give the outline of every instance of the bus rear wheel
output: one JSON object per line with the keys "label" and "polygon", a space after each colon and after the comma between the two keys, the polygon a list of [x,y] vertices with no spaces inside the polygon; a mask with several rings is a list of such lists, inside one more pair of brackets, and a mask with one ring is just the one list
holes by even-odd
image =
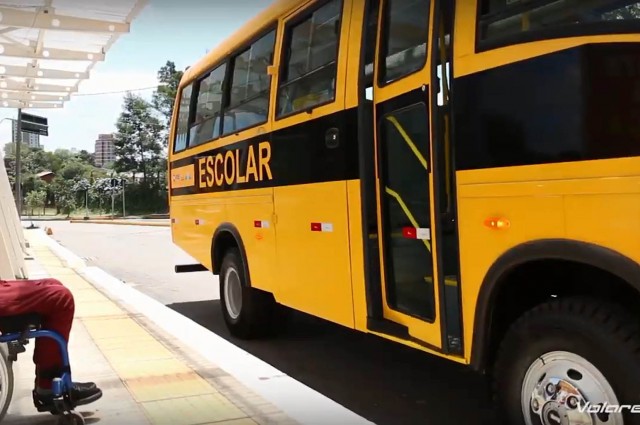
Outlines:
{"label": "bus rear wheel", "polygon": [[640,394],[637,389],[640,378],[640,331],[637,318],[625,315],[619,307],[583,298],[568,298],[543,304],[526,313],[510,329],[502,343],[493,373],[494,390],[501,416],[505,424],[544,425],[640,425],[640,412],[634,413],[633,409],[640,409]]}
{"label": "bus rear wheel", "polygon": [[241,254],[237,248],[230,248],[224,255],[219,276],[220,282],[220,298],[223,316],[226,324],[232,335],[245,339],[250,339],[270,335],[273,330],[273,321],[276,304],[273,295],[250,287],[247,282],[244,264]]}

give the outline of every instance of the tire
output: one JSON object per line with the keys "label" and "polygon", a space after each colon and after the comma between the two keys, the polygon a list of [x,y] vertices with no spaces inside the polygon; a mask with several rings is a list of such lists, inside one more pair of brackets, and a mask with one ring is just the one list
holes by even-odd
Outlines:
{"label": "tire", "polygon": [[[621,307],[586,298],[566,298],[552,301],[538,306],[526,313],[511,327],[500,346],[493,373],[493,389],[500,417],[508,425],[592,423],[588,422],[560,422],[569,409],[572,415],[577,413],[576,403],[583,405],[588,401],[595,405],[607,400],[609,404],[640,405],[640,331],[637,318],[625,313]],[[561,407],[549,401],[552,396],[545,392],[551,378],[560,378],[565,388],[577,388],[584,397],[571,399],[567,398]],[[640,413],[631,413],[626,409],[623,414],[602,412],[600,419],[605,425],[640,425]],[[579,413],[592,418],[597,417],[597,413]],[[529,417],[523,412],[526,406]],[[552,385],[550,390],[558,389]],[[541,420],[542,415],[547,422]]]}
{"label": "tire", "polygon": [[233,336],[244,339],[252,339],[272,335],[274,330],[274,320],[276,309],[276,304],[272,294],[252,288],[247,283],[244,264],[241,254],[237,248],[230,248],[224,255],[219,276],[220,284],[220,296],[222,312],[226,325]]}
{"label": "tire", "polygon": [[13,362],[9,359],[8,352],[8,348],[6,344],[0,344],[0,422],[3,420],[7,412],[11,402],[14,389],[14,383]]}

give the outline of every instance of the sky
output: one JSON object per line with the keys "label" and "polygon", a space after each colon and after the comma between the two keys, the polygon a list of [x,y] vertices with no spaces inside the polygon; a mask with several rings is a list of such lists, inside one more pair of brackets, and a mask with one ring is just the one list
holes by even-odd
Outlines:
{"label": "sky", "polygon": [[[39,138],[45,150],[52,151],[59,148],[93,151],[98,134],[116,132],[115,124],[121,111],[124,93],[103,95],[86,95],[91,94],[152,87],[157,85],[157,71],[169,60],[175,62],[177,68],[182,70],[191,65],[271,3],[271,0],[151,0],[132,23],[130,33],[121,36],[107,53],[105,62],[99,62],[93,70],[89,79],[81,83],[78,92],[60,109],[31,109],[26,112],[47,117],[49,121],[49,136]],[[6,120],[0,124],[0,146],[11,141],[11,121]],[[16,118],[17,113],[15,109],[0,108],[0,118]],[[153,90],[134,92],[150,100]]]}

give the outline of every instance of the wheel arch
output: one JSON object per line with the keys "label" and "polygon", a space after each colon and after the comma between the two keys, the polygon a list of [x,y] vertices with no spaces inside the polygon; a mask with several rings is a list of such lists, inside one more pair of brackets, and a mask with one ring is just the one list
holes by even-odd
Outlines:
{"label": "wheel arch", "polygon": [[239,231],[232,223],[221,223],[214,233],[212,239],[211,249],[212,271],[215,274],[219,274],[224,254],[229,248],[235,247],[239,250],[243,264],[246,282],[251,287],[251,281],[247,256],[243,241]]}
{"label": "wheel arch", "polygon": [[565,239],[545,239],[525,243],[509,249],[496,260],[489,269],[483,280],[477,300],[472,341],[471,368],[482,371],[489,365],[492,354],[495,349],[495,316],[500,307],[497,302],[501,294],[515,285],[510,278],[518,270],[530,265],[542,262],[570,263],[575,266],[597,270],[607,275],[615,277],[635,298],[640,299],[640,265],[628,257],[614,250],[590,243]]}

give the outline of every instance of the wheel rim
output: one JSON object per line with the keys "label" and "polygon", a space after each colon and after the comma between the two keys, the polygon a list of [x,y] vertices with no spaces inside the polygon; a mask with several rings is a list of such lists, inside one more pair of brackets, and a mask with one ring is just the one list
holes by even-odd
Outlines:
{"label": "wheel rim", "polygon": [[538,358],[529,368],[523,381],[521,397],[521,403],[526,425],[624,425],[622,414],[618,412],[611,413],[597,412],[601,405],[620,405],[612,387],[602,373],[591,363],[577,354],[561,351],[548,353]]}
{"label": "wheel rim", "polygon": [[224,293],[226,309],[230,317],[235,320],[239,317],[242,307],[242,286],[238,272],[233,268],[229,268],[226,272],[224,278]]}
{"label": "wheel rim", "polygon": [[[0,411],[1,413],[7,403],[10,396],[9,391],[10,391],[9,384],[9,361],[4,355],[0,355]],[[3,346],[0,350],[4,349]]]}

